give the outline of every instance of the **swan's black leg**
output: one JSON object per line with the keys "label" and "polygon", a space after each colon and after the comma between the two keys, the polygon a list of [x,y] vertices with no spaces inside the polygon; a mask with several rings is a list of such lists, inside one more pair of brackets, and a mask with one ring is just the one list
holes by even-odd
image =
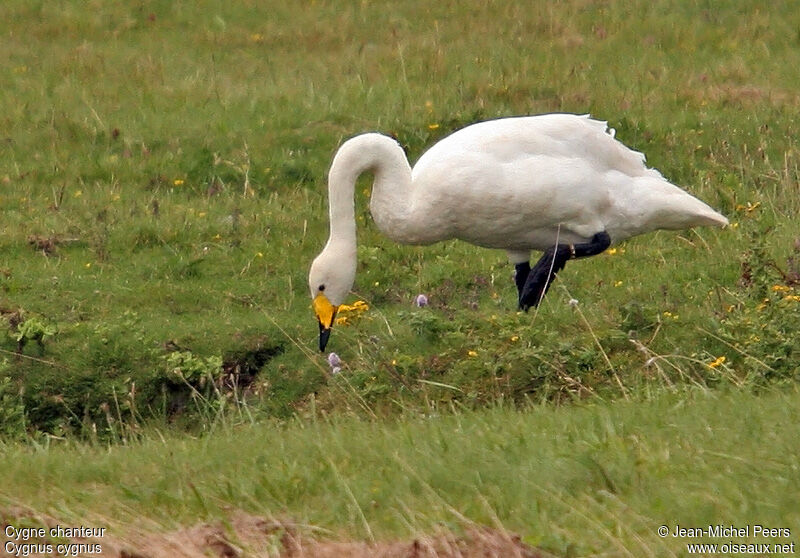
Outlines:
{"label": "swan's black leg", "polygon": [[558,271],[564,268],[565,264],[573,256],[572,246],[565,244],[560,244],[546,250],[529,273],[519,299],[519,308],[526,311],[531,307],[537,306],[549,288]]}
{"label": "swan's black leg", "polygon": [[[595,234],[589,242],[571,245],[565,244],[560,244],[545,250],[542,256],[528,274],[519,296],[519,308],[525,311],[538,305],[558,272],[563,269],[568,260],[583,257],[587,257],[599,254],[608,248],[611,242],[610,236],[605,231]],[[520,282],[518,277],[516,280],[518,287]]]}
{"label": "swan's black leg", "polygon": [[514,279],[516,286],[518,290],[518,296],[521,297],[526,281],[531,270],[530,263],[526,261],[525,262],[519,263],[515,265],[515,270]]}

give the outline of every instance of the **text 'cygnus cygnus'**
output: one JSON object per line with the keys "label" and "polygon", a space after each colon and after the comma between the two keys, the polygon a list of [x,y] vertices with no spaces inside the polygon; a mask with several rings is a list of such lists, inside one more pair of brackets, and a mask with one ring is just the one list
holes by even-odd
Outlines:
{"label": "text 'cygnus cygnus'", "polygon": [[[553,279],[569,259],[594,255],[629,237],[659,229],[682,229],[704,225],[725,226],[728,220],[701,201],[666,180],[657,170],[646,168],[644,155],[630,149],[614,139],[614,130],[587,115],[551,114],[493,120],[470,125],[442,139],[422,155],[412,170],[401,146],[393,139],[377,133],[361,134],[346,141],[335,155],[329,173],[330,236],[325,247],[310,266],[309,287],[320,330],[320,351],[325,349],[337,309],[353,285],[356,271],[356,226],[354,210],[354,188],[358,176],[367,171],[375,175],[369,209],[378,228],[391,239],[404,244],[425,245],[455,237],[482,247],[504,249],[515,266],[519,307],[525,310],[539,303]],[[529,263],[531,250],[545,251],[532,269]]]}

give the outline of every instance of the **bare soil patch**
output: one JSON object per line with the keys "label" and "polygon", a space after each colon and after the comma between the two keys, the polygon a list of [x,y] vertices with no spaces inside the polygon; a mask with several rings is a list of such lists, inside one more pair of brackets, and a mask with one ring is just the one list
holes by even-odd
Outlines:
{"label": "bare soil patch", "polygon": [[[307,558],[544,558],[550,555],[523,543],[518,535],[501,530],[472,525],[459,535],[447,531],[406,540],[370,542],[321,540],[307,534],[312,529],[287,522],[240,513],[236,513],[228,520],[205,523],[169,532],[153,532],[134,527],[129,530],[123,527],[110,529],[108,534],[99,539],[69,538],[70,542],[90,548],[93,542],[102,546],[102,553],[81,553],[77,556],[107,556],[121,558],[242,558],[246,557]],[[7,525],[42,525],[48,528],[66,524],[45,516],[18,509],[0,511],[0,526],[4,533]],[[31,542],[42,544],[57,542],[46,537]],[[53,554],[33,553],[28,556],[52,556]],[[5,549],[0,548],[0,556],[9,556]]]}

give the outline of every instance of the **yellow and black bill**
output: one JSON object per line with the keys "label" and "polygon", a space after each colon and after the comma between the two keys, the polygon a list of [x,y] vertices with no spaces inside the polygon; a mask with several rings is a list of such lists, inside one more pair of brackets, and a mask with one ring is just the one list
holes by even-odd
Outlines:
{"label": "yellow and black bill", "polygon": [[316,316],[318,320],[320,336],[319,339],[319,348],[322,353],[327,344],[335,318],[338,307],[333,305],[324,294],[320,293],[313,299],[313,305]]}

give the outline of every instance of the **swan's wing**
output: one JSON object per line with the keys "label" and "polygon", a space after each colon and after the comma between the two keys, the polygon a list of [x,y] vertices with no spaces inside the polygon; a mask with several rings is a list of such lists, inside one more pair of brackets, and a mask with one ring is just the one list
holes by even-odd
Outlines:
{"label": "swan's wing", "polygon": [[644,155],[627,147],[614,138],[614,130],[608,127],[606,122],[591,119],[588,115],[555,114],[507,118],[473,124],[446,137],[422,155],[412,171],[412,177],[422,175],[434,166],[456,154],[471,154],[490,158],[498,163],[512,163],[536,156],[569,159],[580,159],[598,172],[615,170],[631,176],[649,175],[660,178],[658,171],[646,168]]}
{"label": "swan's wing", "polygon": [[583,116],[554,114],[504,119],[475,124],[457,132],[439,142],[422,156],[412,170],[415,215],[428,220],[424,225],[438,231],[451,230],[451,235],[484,246],[512,249],[541,248],[551,245],[556,237],[565,242],[585,241],[595,233],[606,230],[616,242],[633,235],[661,228],[682,228],[709,223],[709,215],[720,225],[725,219],[702,202],[665,180],[657,170],[647,168],[643,155],[616,141],[605,123]]}
{"label": "swan's wing", "polygon": [[555,114],[503,119],[474,124],[447,137],[424,153],[412,170],[415,210],[412,214],[428,220],[421,228],[451,231],[451,235],[483,246],[519,249],[546,248],[557,238],[566,242],[586,240],[604,228],[605,213],[610,206],[608,176],[609,170],[621,167],[639,174],[646,171],[643,156],[626,148],[610,135],[605,124],[583,116]]}
{"label": "swan's wing", "polygon": [[490,153],[453,153],[429,166],[414,179],[412,219],[424,219],[415,225],[416,229],[438,231],[438,235],[459,238],[482,246],[509,249],[545,249],[558,238],[564,242],[584,241],[604,228],[602,213],[610,206],[607,181],[583,160],[541,155],[529,155],[503,160]]}

